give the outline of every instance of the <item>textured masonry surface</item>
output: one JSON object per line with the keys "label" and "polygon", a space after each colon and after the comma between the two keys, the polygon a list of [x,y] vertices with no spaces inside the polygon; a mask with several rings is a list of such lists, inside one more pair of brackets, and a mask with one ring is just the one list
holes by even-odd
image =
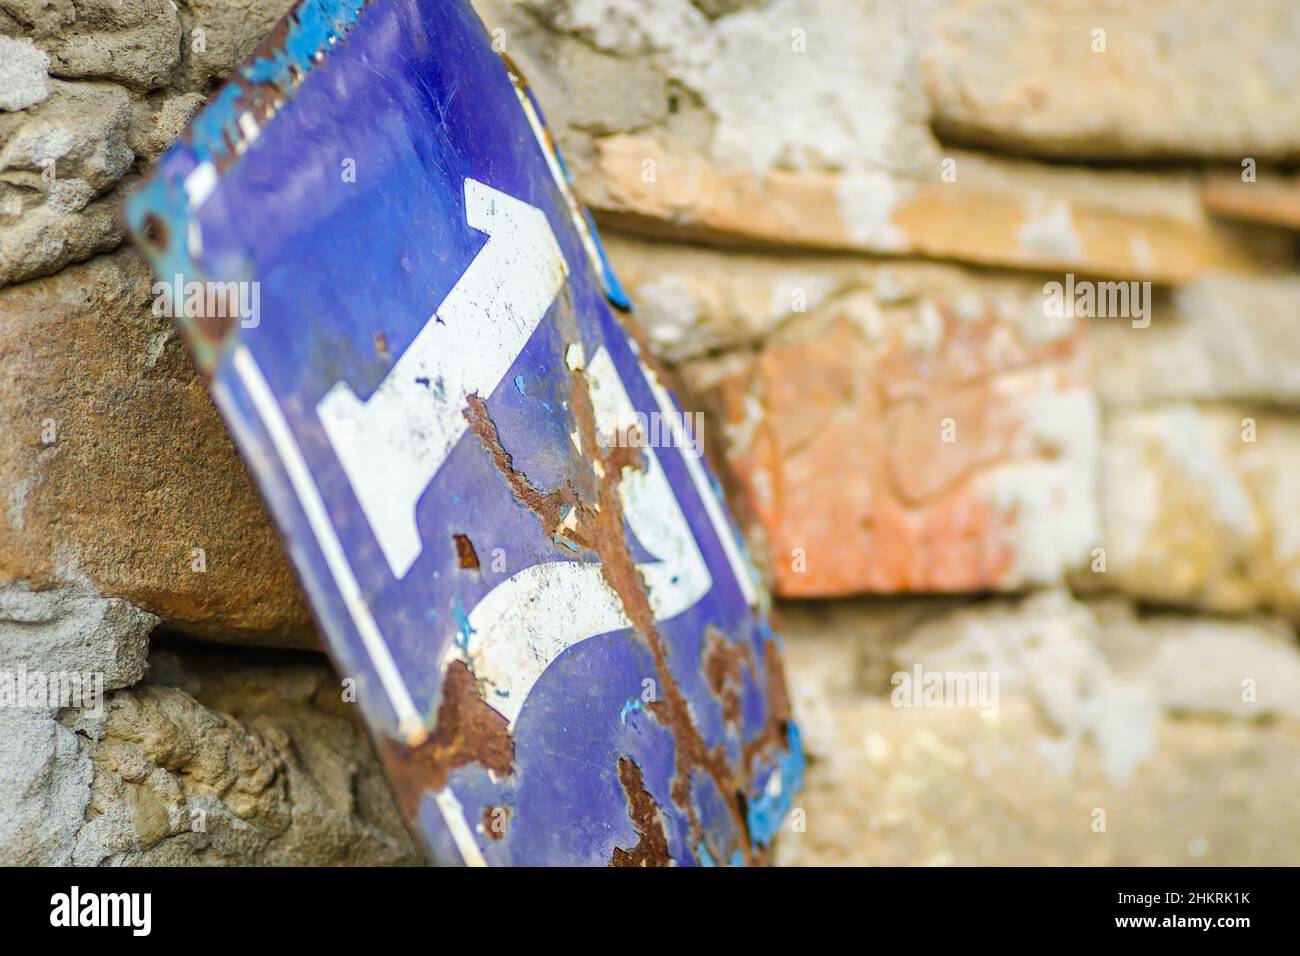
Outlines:
{"label": "textured masonry surface", "polygon": [[[1300,675],[1300,346],[1299,186],[1273,169],[1300,159],[1300,17],[1282,0],[1221,12],[1201,3],[852,2],[848,0],[645,0],[480,0],[479,11],[535,87],[652,344],[705,414],[705,440],[777,598],[791,695],[811,757],[801,828],[781,835],[777,863],[1290,863],[1297,857]],[[116,213],[122,194],[290,5],[286,0],[0,0],[0,670],[102,670],[108,695],[104,713],[0,708],[0,863],[407,863],[417,861],[372,754],[318,648],[312,620],[249,479],[168,319],[152,315],[149,271],[123,242]],[[1043,284],[1078,278],[1151,281],[1150,322],[1045,316]],[[998,673],[999,713],[896,706],[894,676],[921,670]]]}

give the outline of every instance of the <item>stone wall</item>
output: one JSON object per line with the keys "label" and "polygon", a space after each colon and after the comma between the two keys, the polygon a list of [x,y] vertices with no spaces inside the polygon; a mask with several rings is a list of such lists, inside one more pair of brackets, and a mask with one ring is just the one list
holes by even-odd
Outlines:
{"label": "stone wall", "polygon": [[[1127,4],[1096,0],[478,0],[495,40],[529,75],[653,345],[678,373],[689,406],[706,411],[706,441],[778,600],[792,690],[811,758],[807,792],[777,854],[784,863],[1293,863],[1300,852],[1300,648],[1300,331],[1300,181],[1287,171],[1300,162],[1300,12],[1285,0],[1230,5],[1174,0]],[[112,692],[103,716],[0,711],[0,862],[408,862],[417,857],[323,657],[307,610],[257,496],[168,320],[151,315],[148,268],[123,242],[115,211],[123,193],[290,4],[287,0],[0,0],[0,668],[101,669]],[[1145,282],[1118,315],[1056,314],[1048,282],[1100,290],[1114,282]],[[973,674],[998,690],[978,708],[906,694],[906,681],[924,674]]]}

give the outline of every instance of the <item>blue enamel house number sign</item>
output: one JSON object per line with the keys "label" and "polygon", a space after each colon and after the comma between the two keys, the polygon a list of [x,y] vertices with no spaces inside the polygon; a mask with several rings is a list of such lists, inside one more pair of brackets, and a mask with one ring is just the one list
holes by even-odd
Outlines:
{"label": "blue enamel house number sign", "polygon": [[177,320],[283,535],[340,676],[349,682],[406,820],[432,862],[473,865],[702,865],[764,862],[798,787],[804,765],[763,593],[704,458],[698,435],[645,346],[528,89],[463,0],[305,0],[219,92],[127,204],[128,226],[175,297]]}

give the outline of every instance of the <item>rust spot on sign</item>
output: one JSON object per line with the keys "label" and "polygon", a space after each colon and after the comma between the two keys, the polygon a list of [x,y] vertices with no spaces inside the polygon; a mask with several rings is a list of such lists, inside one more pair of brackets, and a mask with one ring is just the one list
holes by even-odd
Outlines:
{"label": "rust spot on sign", "polygon": [[627,797],[629,817],[640,837],[636,846],[629,851],[619,847],[614,848],[610,865],[616,867],[667,867],[671,862],[667,840],[659,810],[652,796],[645,788],[642,774],[639,767],[627,757],[620,757],[618,761],[619,779]]}
{"label": "rust spot on sign", "polygon": [[511,773],[514,759],[514,743],[509,733],[507,719],[485,702],[473,675],[462,661],[454,661],[448,667],[444,678],[441,701],[433,735],[413,749],[390,739],[382,749],[381,755],[403,805],[407,819],[416,819],[420,800],[425,792],[433,793],[444,787],[451,771],[458,767],[478,763],[501,776]]}
{"label": "rust spot on sign", "polygon": [[703,657],[704,672],[710,689],[721,704],[724,722],[739,728],[742,712],[743,669],[752,667],[747,649],[744,645],[728,640],[712,626],[706,630],[706,640]]}
{"label": "rust spot on sign", "polygon": [[459,567],[463,569],[480,569],[480,563],[471,539],[465,534],[456,533],[452,536],[455,545]]}
{"label": "rust spot on sign", "polygon": [[[467,399],[465,414],[471,429],[491,456],[497,469],[505,479],[516,499],[536,515],[548,535],[553,534],[562,524],[570,508],[582,506],[574,489],[566,488],[547,493],[537,488],[527,476],[514,468],[513,458],[505,449],[485,403],[477,394],[470,394]],[[587,545],[578,530],[567,530],[564,536],[581,546]]]}
{"label": "rust spot on sign", "polygon": [[[687,815],[693,844],[698,844],[703,836],[699,814],[691,795],[691,772],[698,767],[708,774],[722,794],[740,795],[743,788],[733,772],[722,744],[710,750],[694,721],[688,701],[669,665],[666,645],[658,629],[646,587],[632,557],[624,533],[624,520],[618,486],[619,471],[614,467],[612,456],[602,456],[605,475],[599,486],[600,508],[592,517],[591,546],[600,557],[602,575],[623,604],[626,615],[649,648],[655,664],[655,677],[661,696],[647,707],[674,736],[676,771],[672,783],[672,802]],[[574,370],[572,407],[584,447],[600,450],[594,411],[586,377],[582,370]],[[728,800],[728,805],[738,832],[749,834],[744,812]],[[745,839],[743,849],[746,861],[752,864],[761,860],[751,840]]]}
{"label": "rust spot on sign", "polygon": [[785,744],[792,716],[792,712],[779,653],[775,642],[768,641],[764,649],[764,665],[768,706],[768,720],[761,733],[743,746],[743,763],[748,768],[753,767],[759,757],[766,753],[779,751]]}

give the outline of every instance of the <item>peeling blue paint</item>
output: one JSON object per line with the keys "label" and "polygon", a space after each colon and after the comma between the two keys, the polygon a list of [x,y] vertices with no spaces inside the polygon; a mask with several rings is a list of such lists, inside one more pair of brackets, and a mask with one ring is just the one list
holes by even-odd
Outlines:
{"label": "peeling blue paint", "polygon": [[642,700],[638,697],[634,697],[629,699],[623,706],[620,712],[620,722],[626,726],[628,716],[636,712],[642,711],[644,707]]}
{"label": "peeling blue paint", "polygon": [[241,137],[238,128],[238,103],[243,95],[242,89],[234,84],[223,87],[209,105],[193,122],[187,137],[188,143],[198,162],[214,161],[226,155],[229,149],[228,142],[235,142]]}
{"label": "peeling blue paint", "polygon": [[[705,843],[701,842],[697,846],[695,850],[696,859],[699,866],[706,868],[715,868],[720,866]],[[728,860],[726,866],[734,868],[743,868],[745,864],[744,855],[737,849]]]}
{"label": "peeling blue paint", "polygon": [[463,650],[467,648],[469,638],[475,631],[470,622],[469,617],[462,604],[459,596],[453,596],[450,609],[452,615],[457,624],[458,634],[457,643]]}
{"label": "peeling blue paint", "polygon": [[621,285],[611,264],[590,211],[584,208],[582,212],[602,266],[602,276],[606,294],[612,303],[622,310],[628,312],[633,312],[633,307],[630,299]]}
{"label": "peeling blue paint", "polygon": [[286,86],[293,81],[293,70],[307,72],[317,54],[342,37],[355,25],[366,0],[303,0],[290,18],[288,32],[280,49],[270,56],[264,56],[241,68],[240,73],[248,81],[254,83],[273,83],[279,86]]}
{"label": "peeling blue paint", "polygon": [[756,844],[767,847],[780,829],[783,820],[792,808],[794,796],[802,785],[806,762],[797,726],[792,721],[787,729],[787,749],[781,753],[777,767],[769,778],[779,780],[779,790],[770,793],[766,786],[748,801],[747,823],[750,835]]}

